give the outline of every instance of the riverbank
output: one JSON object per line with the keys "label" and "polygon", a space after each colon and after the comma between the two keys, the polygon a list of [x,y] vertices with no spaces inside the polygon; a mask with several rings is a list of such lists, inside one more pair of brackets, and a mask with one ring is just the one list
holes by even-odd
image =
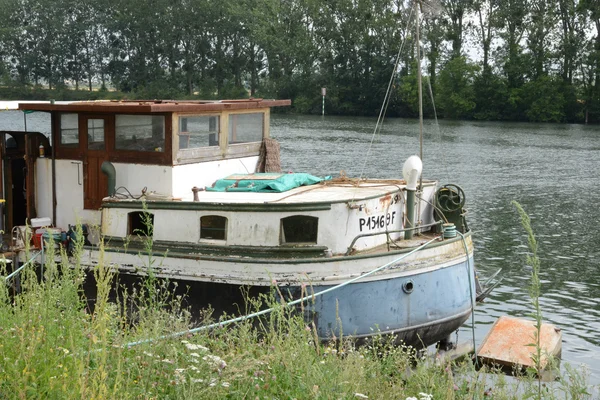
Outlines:
{"label": "riverbank", "polygon": [[[155,91],[151,89],[143,88],[137,91],[124,92],[112,89],[100,88],[91,91],[64,87],[56,89],[48,89],[42,86],[26,86],[0,86],[0,101],[48,101],[52,100],[59,101],[84,101],[107,100],[141,100],[164,99],[193,100],[215,100],[222,99],[216,94],[197,93],[194,95],[187,95],[177,92]],[[306,99],[305,97],[292,98],[291,107],[273,109],[272,113],[306,115],[321,115],[321,98]],[[340,116],[357,115],[369,117],[378,116],[379,108],[373,108],[370,113],[364,110],[360,113],[349,113],[338,105],[339,113],[335,112],[326,100],[326,116]],[[249,97],[249,93],[242,89],[228,94],[227,99],[240,99]],[[495,121],[500,118],[471,118],[480,121],[486,120]],[[582,117],[574,121],[568,121],[588,125]],[[406,117],[416,118],[415,113],[400,113]],[[426,119],[434,119],[433,114],[425,114]],[[258,93],[255,97],[271,98],[273,96],[264,96]],[[460,118],[456,119],[448,118],[449,121],[466,120]],[[521,118],[514,121],[528,121]],[[594,124],[596,122],[590,119],[590,123]],[[0,107],[0,111],[8,109]],[[399,113],[393,113],[396,117]],[[509,121],[508,117],[504,121]]]}
{"label": "riverbank", "polygon": [[[0,287],[0,347],[3,356],[0,362],[0,394],[10,394],[15,398],[225,398],[247,398],[444,399],[483,398],[514,399],[541,395],[545,399],[588,399],[585,375],[567,367],[558,381],[545,385],[541,394],[533,375],[525,375],[519,379],[508,379],[498,371],[478,370],[469,360],[461,363],[437,362],[429,357],[422,357],[412,348],[394,345],[391,337],[376,337],[370,344],[358,347],[348,338],[333,338],[325,344],[316,340],[314,326],[305,322],[301,315],[275,301],[275,293],[252,300],[246,312],[270,306],[276,309],[265,318],[193,334],[171,335],[189,329],[192,323],[190,311],[182,306],[185,298],[173,294],[169,282],[156,279],[151,275],[130,288],[115,291],[115,274],[101,262],[93,273],[95,299],[88,299],[83,295],[87,277],[77,264],[65,269],[47,256],[42,281],[35,266],[28,266],[19,274],[20,291],[16,291],[12,279]],[[202,324],[213,322],[207,309]]]}

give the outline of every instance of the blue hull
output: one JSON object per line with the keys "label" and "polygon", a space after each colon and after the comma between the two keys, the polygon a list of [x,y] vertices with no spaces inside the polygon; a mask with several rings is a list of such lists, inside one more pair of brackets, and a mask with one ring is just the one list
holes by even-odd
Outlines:
{"label": "blue hull", "polygon": [[[428,271],[398,278],[356,283],[341,288],[335,291],[316,298],[314,304],[310,301],[305,310],[311,314],[316,325],[319,337],[324,339],[349,335],[358,338],[366,338],[378,333],[395,335],[398,340],[417,347],[427,346],[445,338],[459,327],[469,317],[475,294],[475,279],[472,273],[474,263],[471,256],[470,264],[471,278],[466,262]],[[315,292],[327,289],[327,286],[314,287]]]}

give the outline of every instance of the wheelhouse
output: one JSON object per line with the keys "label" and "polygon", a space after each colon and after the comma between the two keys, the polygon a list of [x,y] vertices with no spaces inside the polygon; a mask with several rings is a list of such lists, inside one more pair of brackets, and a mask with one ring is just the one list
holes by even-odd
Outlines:
{"label": "wheelhouse", "polygon": [[254,172],[262,140],[270,136],[269,127],[270,107],[290,105],[290,100],[273,100],[251,99],[224,101],[104,101],[61,103],[21,103],[18,108],[24,111],[43,111],[51,113],[52,132],[51,137],[52,149],[47,142],[43,144],[45,157],[36,151],[29,155],[35,160],[35,182],[32,186],[35,192],[30,195],[36,206],[28,217],[51,216],[54,226],[65,226],[78,220],[99,225],[102,199],[109,195],[108,177],[102,170],[102,164],[107,161],[113,164],[116,172],[115,185],[133,193],[141,193],[150,182],[153,187],[147,188],[169,199],[192,200],[192,186],[210,185],[217,179],[240,170]]}

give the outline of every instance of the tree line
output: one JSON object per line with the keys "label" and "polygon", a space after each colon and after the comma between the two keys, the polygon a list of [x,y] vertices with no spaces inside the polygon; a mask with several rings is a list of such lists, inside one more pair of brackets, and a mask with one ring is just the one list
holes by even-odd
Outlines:
{"label": "tree line", "polygon": [[[296,112],[317,113],[321,110],[321,87],[327,87],[327,112],[348,115],[376,115],[394,70],[389,114],[414,118],[418,112],[413,1],[395,0],[171,0],[0,0],[0,92],[6,96],[43,95],[43,88],[54,96],[92,98],[122,96],[133,98],[225,98],[256,97],[291,98]],[[600,116],[600,3],[596,0],[441,0],[438,6],[431,0],[422,0],[421,36],[426,117],[434,114],[428,94],[434,95],[438,115],[445,118],[553,122],[599,122]],[[394,63],[398,53],[400,57],[397,68]]]}

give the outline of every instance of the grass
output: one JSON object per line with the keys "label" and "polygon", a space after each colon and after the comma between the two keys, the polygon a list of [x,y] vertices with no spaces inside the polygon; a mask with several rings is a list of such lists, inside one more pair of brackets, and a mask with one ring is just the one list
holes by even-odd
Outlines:
{"label": "grass", "polygon": [[86,278],[77,255],[83,243],[76,243],[76,256],[68,260],[63,252],[63,263],[52,262],[53,257],[47,257],[42,281],[31,266],[21,274],[22,292],[14,294],[7,285],[0,285],[0,399],[20,398],[155,399],[358,399],[518,399],[532,397],[587,399],[585,376],[568,367],[560,380],[539,389],[537,379],[529,376],[516,380],[487,369],[476,370],[469,360],[459,363],[437,363],[429,357],[421,357],[414,349],[393,345],[390,337],[375,337],[370,344],[358,347],[351,340],[342,338],[330,343],[315,341],[314,326],[306,324],[299,314],[285,308],[277,300],[276,292],[249,301],[251,310],[273,305],[275,311],[261,320],[244,322],[202,333],[129,346],[132,342],[187,330],[191,324],[190,312],[181,307],[182,298],[173,296],[167,282],[153,278],[118,296],[111,295],[115,280],[114,272],[101,260],[93,272],[97,294],[92,310],[83,294],[82,286]]}

